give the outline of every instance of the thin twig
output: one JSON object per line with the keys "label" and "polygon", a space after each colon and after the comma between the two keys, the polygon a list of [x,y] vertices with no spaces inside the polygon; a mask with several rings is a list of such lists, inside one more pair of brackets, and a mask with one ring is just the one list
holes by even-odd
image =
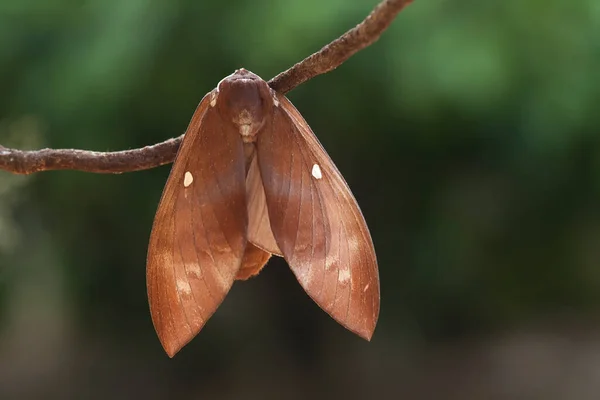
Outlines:
{"label": "thin twig", "polygon": [[[95,173],[122,173],[149,169],[173,162],[183,135],[151,146],[118,152],[99,152],[70,149],[45,149],[34,151],[24,151],[6,148],[0,145],[0,169],[17,174],[24,174],[52,170],[76,170]],[[319,75],[335,69],[357,52],[375,42],[388,27],[402,9],[414,0],[384,0],[359,24],[320,50],[275,77],[269,83],[270,87],[281,93],[286,93],[303,83]]]}
{"label": "thin twig", "polygon": [[359,24],[317,52],[306,58],[270,80],[269,84],[272,89],[284,94],[290,91],[301,84],[317,76],[331,71],[339,66],[357,52],[374,43],[389,26],[400,11],[414,0],[386,0],[377,5],[373,11]]}
{"label": "thin twig", "polygon": [[173,162],[181,141],[182,136],[177,138],[173,138],[154,145],[136,149],[114,152],[99,152],[70,149],[43,149],[35,151],[24,151],[0,147],[0,170],[5,170],[17,174],[29,174],[42,171],[57,170],[76,170],[95,173],[122,173],[149,169]]}

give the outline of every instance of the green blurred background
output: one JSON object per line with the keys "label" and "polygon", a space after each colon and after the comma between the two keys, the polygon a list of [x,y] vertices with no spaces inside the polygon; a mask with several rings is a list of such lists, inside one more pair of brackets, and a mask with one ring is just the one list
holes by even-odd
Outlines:
{"label": "green blurred background", "polygon": [[[274,259],[256,279],[235,284],[225,302],[198,337],[171,361],[161,349],[148,314],[145,283],[145,257],[153,216],[170,167],[120,175],[97,175],[71,171],[46,172],[24,177],[0,172],[0,399],[319,399],[323,398],[498,399],[597,399],[600,392],[600,113],[600,2],[596,0],[474,1],[415,0],[378,41],[333,72],[311,80],[289,94],[352,187],[370,227],[379,259],[382,303],[379,323],[371,344],[361,340],[337,325],[306,296],[283,261]],[[201,97],[235,69],[243,66],[268,80],[358,23],[375,5],[377,0],[127,0],[1,0],[0,5],[0,145],[24,149],[69,147],[102,151],[136,148],[182,134]]]}

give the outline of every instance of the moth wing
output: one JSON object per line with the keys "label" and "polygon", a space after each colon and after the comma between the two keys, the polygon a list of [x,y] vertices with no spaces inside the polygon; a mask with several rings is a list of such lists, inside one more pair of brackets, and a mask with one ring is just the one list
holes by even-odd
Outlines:
{"label": "moth wing", "polygon": [[190,122],[163,192],[153,225],[147,258],[147,288],[152,319],[159,338],[166,352],[171,358],[199,332],[221,303],[229,290],[239,270],[246,245],[247,218],[245,184],[245,163],[242,140],[238,132],[229,124],[223,124],[219,113],[210,106],[210,92],[200,103]]}
{"label": "moth wing", "polygon": [[370,340],[378,318],[380,297],[377,261],[369,231],[358,205],[347,184],[304,119],[287,98],[278,95],[279,106],[274,107],[272,119],[258,135],[257,144],[258,163],[264,187],[271,228],[277,243],[290,267],[307,294],[325,311],[342,325],[365,339]]}
{"label": "moth wing", "polygon": [[265,251],[249,242],[248,243],[243,258],[241,266],[236,276],[236,280],[246,280],[258,274],[271,257],[271,253]]}
{"label": "moth wing", "polygon": [[278,246],[271,229],[264,188],[255,152],[252,152],[246,180],[249,224],[248,231],[248,240],[257,247],[270,253],[281,256],[282,253]]}

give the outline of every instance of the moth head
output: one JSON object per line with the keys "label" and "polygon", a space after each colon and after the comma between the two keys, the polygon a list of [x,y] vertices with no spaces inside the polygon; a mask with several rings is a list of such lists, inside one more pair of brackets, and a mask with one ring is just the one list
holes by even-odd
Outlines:
{"label": "moth head", "polygon": [[270,113],[273,106],[273,98],[271,90],[265,81],[251,72],[244,69],[235,70],[233,74],[223,79],[217,86],[217,96],[215,99],[215,105],[225,122],[231,122],[238,128],[242,137],[245,142],[254,142],[257,134],[260,129],[264,124],[266,117]]}

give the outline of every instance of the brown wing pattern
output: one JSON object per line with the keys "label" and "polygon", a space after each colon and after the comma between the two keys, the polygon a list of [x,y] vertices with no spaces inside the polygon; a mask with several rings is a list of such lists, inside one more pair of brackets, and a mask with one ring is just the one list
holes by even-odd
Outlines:
{"label": "brown wing pattern", "polygon": [[161,198],[151,234],[147,263],[147,287],[152,318],[157,333],[164,348],[171,357],[176,353],[198,333],[220,304],[229,290],[239,270],[246,243],[246,233],[248,224],[245,193],[245,162],[242,142],[238,132],[229,124],[223,124],[217,111],[208,104],[211,96],[207,95],[201,102],[190,123]]}
{"label": "brown wing pattern", "polygon": [[272,231],[279,247],[299,282],[315,302],[341,324],[365,339],[370,340],[379,314],[379,283],[377,263],[371,237],[361,212],[347,184],[305,121],[291,103],[283,96],[278,96],[279,106],[274,108],[272,119],[258,137],[257,144],[258,161],[265,192]]}

